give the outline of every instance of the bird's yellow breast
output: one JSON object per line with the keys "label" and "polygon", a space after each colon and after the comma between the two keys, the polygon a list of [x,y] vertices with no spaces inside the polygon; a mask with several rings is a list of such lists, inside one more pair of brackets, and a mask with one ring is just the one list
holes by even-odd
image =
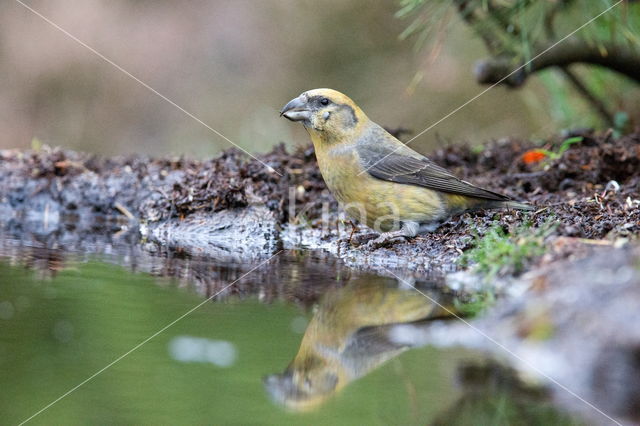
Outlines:
{"label": "bird's yellow breast", "polygon": [[377,231],[386,232],[399,229],[402,221],[409,221],[424,223],[441,219],[445,214],[445,207],[441,196],[435,191],[422,187],[385,181],[373,177],[364,169],[354,146],[348,143],[328,145],[322,141],[314,141],[319,168],[327,186],[346,212],[355,219]]}

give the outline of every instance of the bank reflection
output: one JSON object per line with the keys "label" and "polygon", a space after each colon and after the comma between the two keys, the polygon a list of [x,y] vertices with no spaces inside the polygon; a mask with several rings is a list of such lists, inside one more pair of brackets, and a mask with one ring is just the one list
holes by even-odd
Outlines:
{"label": "bank reflection", "polygon": [[269,394],[276,403],[296,411],[305,411],[317,407],[350,383],[366,375],[386,362],[414,346],[410,339],[398,339],[398,327],[407,324],[428,327],[432,321],[451,318],[453,296],[421,289],[422,293],[427,294],[431,299],[410,287],[399,285],[397,281],[376,277],[364,277],[353,280],[343,287],[330,289],[323,297],[305,332],[297,354],[284,372],[266,377],[263,382]]}

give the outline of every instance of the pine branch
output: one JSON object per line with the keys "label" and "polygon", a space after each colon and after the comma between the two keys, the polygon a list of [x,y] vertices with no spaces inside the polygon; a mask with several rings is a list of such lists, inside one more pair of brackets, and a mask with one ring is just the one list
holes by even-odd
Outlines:
{"label": "pine branch", "polygon": [[514,88],[523,85],[530,75],[552,66],[566,67],[572,64],[579,63],[598,65],[620,73],[640,83],[640,52],[630,47],[605,43],[598,46],[590,44],[583,40],[574,38],[566,40],[540,56],[535,57],[551,46],[541,46],[532,55],[535,59],[516,72],[511,74],[516,69],[523,64],[514,64],[510,58],[500,57],[483,60],[477,64],[474,71],[477,82],[481,84],[493,84],[500,83]]}

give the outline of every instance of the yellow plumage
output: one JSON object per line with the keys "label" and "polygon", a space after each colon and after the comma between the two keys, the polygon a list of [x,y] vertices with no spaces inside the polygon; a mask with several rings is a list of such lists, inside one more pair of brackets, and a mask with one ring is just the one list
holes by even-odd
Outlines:
{"label": "yellow plumage", "polygon": [[[387,232],[399,229],[400,221],[411,220],[420,222],[444,215],[444,211],[441,199],[435,191],[415,186],[402,185],[374,178],[365,173],[357,175],[363,170],[355,151],[346,154],[339,151],[335,154],[331,148],[316,153],[319,167],[326,184],[334,196],[350,216],[373,229]],[[398,216],[398,220],[394,224],[392,219],[379,221],[379,218]]]}
{"label": "yellow plumage", "polygon": [[277,402],[295,410],[306,410],[317,407],[329,397],[342,389],[351,382],[367,374],[388,360],[407,350],[410,346],[405,343],[395,343],[391,336],[393,327],[403,324],[427,325],[430,320],[450,317],[453,307],[451,301],[440,300],[438,305],[422,294],[410,288],[403,289],[385,279],[369,277],[353,281],[343,288],[333,289],[326,293],[305,332],[298,353],[283,373],[269,376],[265,380],[266,388]]}
{"label": "yellow plumage", "polygon": [[281,114],[293,121],[301,121],[308,132],[314,145],[319,168],[328,188],[349,215],[377,231],[387,233],[391,236],[414,236],[422,230],[431,229],[452,215],[477,208],[512,208],[531,210],[530,206],[512,201],[507,197],[475,186],[456,177],[405,145],[368,118],[352,100],[343,94],[331,89],[315,89],[304,93],[291,101],[283,109]]}

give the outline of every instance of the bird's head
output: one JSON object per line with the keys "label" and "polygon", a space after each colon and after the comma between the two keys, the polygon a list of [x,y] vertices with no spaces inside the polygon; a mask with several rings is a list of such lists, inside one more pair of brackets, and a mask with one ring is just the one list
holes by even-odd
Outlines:
{"label": "bird's head", "polygon": [[344,386],[346,379],[341,380],[339,375],[337,361],[326,363],[312,355],[303,358],[297,357],[293,362],[283,373],[269,375],[262,380],[267,391],[275,403],[294,411],[309,411],[321,405],[331,396],[337,392]]}
{"label": "bird's head", "polygon": [[347,96],[333,89],[315,89],[304,92],[298,97],[293,99],[282,108],[280,115],[292,121],[299,121],[311,132],[317,133],[323,141],[334,141],[342,139],[356,133],[359,129],[368,119],[359,107]]}

